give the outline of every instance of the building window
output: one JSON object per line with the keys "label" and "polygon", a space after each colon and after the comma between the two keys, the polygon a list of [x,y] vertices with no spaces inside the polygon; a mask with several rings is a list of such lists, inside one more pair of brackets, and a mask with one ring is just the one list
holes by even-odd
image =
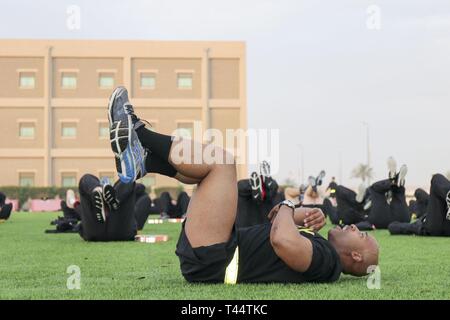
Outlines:
{"label": "building window", "polygon": [[114,74],[112,73],[100,73],[99,76],[99,87],[103,89],[109,89],[113,88],[115,83]]}
{"label": "building window", "polygon": [[32,187],[34,186],[35,174],[33,173],[19,173],[19,186],[22,187]]}
{"label": "building window", "polygon": [[77,185],[76,174],[77,173],[62,173],[61,178],[61,186],[64,187],[74,187]]}
{"label": "building window", "polygon": [[99,122],[99,132],[98,130],[99,138],[102,139],[108,139],[110,134],[109,133],[109,124],[106,122]]}
{"label": "building window", "polygon": [[19,87],[22,89],[34,89],[36,84],[35,77],[35,73],[29,72],[21,72],[19,75]]}
{"label": "building window", "polygon": [[153,73],[141,73],[140,76],[140,85],[141,89],[155,89],[156,85],[156,75]]}
{"label": "building window", "polygon": [[149,175],[147,175],[141,179],[141,183],[145,186],[147,187],[151,187],[155,185],[156,184],[156,180],[155,176]]}
{"label": "building window", "polygon": [[178,73],[177,78],[177,85],[178,89],[192,89],[193,83],[193,77],[191,73]]}
{"label": "building window", "polygon": [[19,136],[20,138],[29,139],[33,139],[35,136],[35,127],[34,123],[28,123],[24,122],[19,124]]}
{"label": "building window", "polygon": [[66,122],[67,123],[62,123],[61,128],[61,136],[64,138],[75,138],[77,134],[77,128],[76,123]]}
{"label": "building window", "polygon": [[192,139],[193,135],[194,126],[193,122],[179,122],[177,125],[177,131],[179,136]]}
{"label": "building window", "polygon": [[61,81],[61,85],[63,89],[76,89],[77,87],[77,74],[72,72],[63,72],[62,74]]}
{"label": "building window", "polygon": [[99,175],[99,179],[103,184],[103,182],[107,182],[111,184],[113,184],[115,181],[115,174],[112,172],[100,172]]}

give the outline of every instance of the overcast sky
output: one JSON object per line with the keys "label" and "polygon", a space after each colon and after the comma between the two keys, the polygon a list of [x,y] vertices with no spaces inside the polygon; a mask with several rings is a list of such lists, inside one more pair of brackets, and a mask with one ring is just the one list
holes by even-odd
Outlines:
{"label": "overcast sky", "polygon": [[[350,0],[271,0],[156,0],[130,0],[126,1],[110,0],[84,1],[70,0],[0,0],[0,38],[116,39],[169,40],[241,40],[247,43],[248,128],[279,128],[282,140],[280,156],[281,168],[277,176],[281,181],[290,176],[299,179],[299,144],[304,148],[305,176],[316,174],[323,168],[330,175],[341,176],[339,167],[342,162],[342,181],[349,185],[356,185],[357,181],[350,178],[351,169],[361,162],[366,162],[365,121],[370,125],[371,157],[376,179],[386,177],[386,158],[392,154],[401,163],[405,162],[409,165],[408,183],[412,186],[427,186],[432,173],[450,171],[450,0],[386,0],[382,1]],[[81,29],[69,30],[66,26],[68,5],[78,5],[81,10]],[[379,15],[370,9],[372,4],[379,10]],[[380,28],[375,30],[377,20]]]}

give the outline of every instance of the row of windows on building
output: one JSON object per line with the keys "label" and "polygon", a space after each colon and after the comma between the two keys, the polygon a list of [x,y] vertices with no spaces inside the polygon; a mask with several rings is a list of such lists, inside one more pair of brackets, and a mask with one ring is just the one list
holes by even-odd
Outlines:
{"label": "row of windows on building", "polygon": [[[140,88],[152,90],[156,89],[157,83],[157,72],[140,72],[139,74]],[[32,89],[36,88],[36,72],[25,71],[23,72],[19,72],[19,87],[22,89]],[[63,89],[70,89],[72,90],[77,88],[78,78],[77,72],[61,72],[61,80],[60,87]],[[102,89],[112,89],[115,85],[115,73],[102,73],[101,71],[98,75],[98,86]],[[193,73],[177,73],[177,82],[176,84],[178,89],[192,89],[193,85]]]}
{"label": "row of windows on building", "polygon": [[[20,121],[19,124],[19,137],[23,139],[34,139],[36,134],[36,125],[35,121]],[[68,138],[73,139],[77,137],[77,121],[60,121],[60,136],[63,138]],[[181,135],[189,137],[193,137],[193,122],[177,122],[177,129],[181,130]],[[109,139],[109,125],[107,121],[98,121],[98,128],[97,135],[99,139]],[[152,123],[152,128],[155,129],[155,124]]]}
{"label": "row of windows on building", "polygon": [[[19,137],[25,139],[34,139],[36,135],[36,125],[35,121],[20,121],[19,124]],[[77,122],[67,121],[60,121],[60,136],[63,138],[77,138]],[[108,122],[104,121],[98,121],[98,129],[97,134],[99,139],[109,139],[109,127]]]}
{"label": "row of windows on building", "polygon": [[[78,177],[77,173],[73,172],[65,172],[60,174],[60,186],[65,187],[76,187],[78,184]],[[31,187],[35,186],[35,172],[19,172],[18,179],[18,183],[20,187]],[[107,181],[112,184],[117,180],[117,175],[113,172],[99,172],[98,176],[101,181]],[[147,187],[150,187],[155,185],[156,180],[154,175],[146,175],[146,176],[137,181],[143,184]]]}

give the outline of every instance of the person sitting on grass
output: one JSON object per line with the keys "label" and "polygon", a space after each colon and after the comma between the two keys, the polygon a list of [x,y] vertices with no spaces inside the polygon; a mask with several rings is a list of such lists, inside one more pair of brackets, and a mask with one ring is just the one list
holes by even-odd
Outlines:
{"label": "person sitting on grass", "polygon": [[[392,235],[403,234],[412,234],[426,236],[450,236],[450,181],[444,176],[440,174],[436,174],[432,177],[429,197],[425,197],[428,201],[428,205],[425,213],[413,223],[392,222],[388,227],[389,231]],[[419,201],[420,196],[416,201]]]}
{"label": "person sitting on grass", "polygon": [[1,221],[5,221],[9,219],[11,214],[13,205],[11,203],[7,204],[5,203],[6,199],[6,195],[4,193],[0,192],[0,219]]}
{"label": "person sitting on grass", "polygon": [[[135,180],[149,172],[159,173],[174,178],[183,183],[197,184],[197,188],[189,204],[187,217],[184,221],[176,248],[182,274],[188,282],[226,283],[265,282],[298,283],[309,282],[333,282],[339,279],[341,272],[357,276],[367,275],[371,266],[377,265],[379,249],[376,240],[371,236],[358,230],[354,225],[334,228],[329,231],[327,240],[315,232],[323,227],[325,220],[323,213],[318,209],[295,208],[291,201],[284,201],[273,208],[269,215],[270,222],[246,228],[236,228],[235,224],[238,195],[235,161],[229,153],[216,146],[209,146],[214,155],[212,159],[203,159],[203,146],[193,141],[160,134],[145,128],[145,124],[135,115],[125,88],[119,87],[111,95],[108,110],[110,125],[111,146],[116,158],[117,169],[122,182],[133,184]],[[189,154],[188,150],[193,150],[193,154]],[[181,153],[185,159],[180,159]]]}
{"label": "person sitting on grass", "polygon": [[61,200],[60,204],[63,215],[62,217],[59,217],[51,222],[51,225],[56,225],[58,229],[71,229],[62,227],[65,226],[75,226],[81,219],[81,209],[79,200],[76,200],[75,193],[72,189],[68,189],[66,193],[66,200]]}

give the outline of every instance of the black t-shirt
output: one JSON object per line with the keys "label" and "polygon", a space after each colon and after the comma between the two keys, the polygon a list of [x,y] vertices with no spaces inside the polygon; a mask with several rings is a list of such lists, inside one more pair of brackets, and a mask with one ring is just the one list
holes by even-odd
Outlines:
{"label": "black t-shirt", "polygon": [[333,282],[339,279],[340,274],[342,270],[339,257],[337,253],[330,243],[324,238],[318,234],[305,228],[299,228],[300,233],[311,241],[313,249],[312,263],[306,272],[298,272],[293,270],[280,259],[276,254],[270,242],[270,236],[271,224],[267,223],[246,228],[238,228],[238,236],[239,256],[238,283],[252,282],[264,282],[269,283],[273,282],[290,283],[317,282]]}
{"label": "black t-shirt", "polygon": [[339,185],[335,182],[330,182],[327,188],[327,190],[336,190],[338,186]]}

